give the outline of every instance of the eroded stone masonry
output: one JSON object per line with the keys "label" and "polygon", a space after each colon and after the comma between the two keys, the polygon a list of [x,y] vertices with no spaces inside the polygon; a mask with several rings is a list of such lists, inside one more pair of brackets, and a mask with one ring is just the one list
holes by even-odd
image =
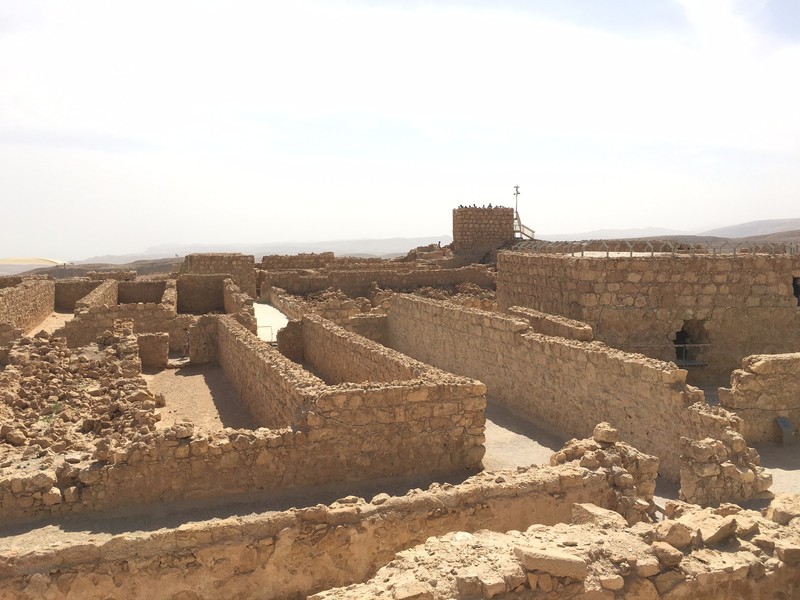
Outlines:
{"label": "eroded stone masonry", "polygon": [[800,457],[796,428],[800,418],[800,256],[790,248],[727,255],[717,252],[582,252],[515,240],[513,208],[459,207],[453,211],[453,245],[420,247],[397,259],[337,257],[331,252],[290,256],[190,254],[177,272],[144,276],[128,271],[91,273],[87,278],[0,277],[0,598],[314,598],[321,599],[580,598],[593,599],[800,598]]}

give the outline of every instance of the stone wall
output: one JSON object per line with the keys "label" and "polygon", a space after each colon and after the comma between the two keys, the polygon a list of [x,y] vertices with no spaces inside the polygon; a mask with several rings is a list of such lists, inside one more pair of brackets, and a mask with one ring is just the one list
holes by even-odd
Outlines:
{"label": "stone wall", "polygon": [[134,270],[119,270],[115,271],[99,271],[101,272],[90,271],[85,275],[90,279],[98,281],[102,281],[108,279],[113,279],[119,281],[134,281],[137,277],[137,272]]}
{"label": "stone wall", "polygon": [[269,286],[282,288],[289,293],[304,295],[332,288],[337,289],[352,297],[367,296],[375,283],[381,288],[394,290],[407,291],[423,287],[450,286],[465,283],[473,283],[483,288],[494,289],[494,271],[483,265],[474,265],[453,269],[429,268],[422,269],[416,268],[410,263],[397,263],[406,266],[402,269],[366,269],[317,272],[297,270],[293,271],[258,271],[259,285],[262,290]]}
{"label": "stone wall", "polygon": [[306,315],[302,320],[303,358],[326,383],[333,385],[345,382],[388,382],[413,379],[422,373],[419,365],[397,352],[343,329],[316,315]]}
{"label": "stone wall", "polygon": [[117,303],[122,304],[151,303],[160,303],[167,286],[167,281],[119,281],[118,288]]}
{"label": "stone wall", "polygon": [[742,360],[741,367],[731,373],[730,388],[719,388],[720,404],[744,420],[742,434],[750,445],[769,441],[776,442],[781,441],[782,435],[775,421],[776,417],[782,416],[788,418],[796,428],[800,423],[800,352],[790,354],[764,355],[747,356]]}
{"label": "stone wall", "polygon": [[232,275],[222,273],[209,275],[191,274],[182,274],[177,277],[177,297],[178,301],[177,308],[178,312],[199,315],[224,311],[224,304],[223,281]]}
{"label": "stone wall", "polygon": [[70,312],[74,310],[78,302],[100,285],[102,281],[85,278],[71,278],[69,279],[60,279],[55,281],[55,309],[59,311]]}
{"label": "stone wall", "polygon": [[705,404],[703,392],[685,384],[686,371],[664,362],[616,350],[596,342],[589,343],[533,333],[527,322],[510,317],[462,307],[445,302],[398,294],[393,299],[388,318],[388,346],[444,370],[478,379],[487,385],[487,396],[528,420],[563,435],[587,437],[597,422],[609,421],[632,445],[661,459],[661,474],[677,482],[679,472],[678,448],[681,435],[697,438],[716,437],[728,426],[741,427],[740,420],[723,410]]}
{"label": "stone wall", "polygon": [[623,257],[602,258],[501,252],[498,258],[498,304],[503,311],[514,304],[587,322],[593,329],[595,339],[617,348],[639,352],[664,360],[676,360],[675,336],[685,325],[689,339],[688,358],[705,365],[691,368],[690,381],[697,385],[723,385],[745,355],[800,351],[800,310],[792,289],[793,277],[800,277],[800,256],[778,255]]}
{"label": "stone wall", "polygon": [[312,269],[319,269],[325,267],[334,261],[334,252],[323,252],[321,253],[304,253],[293,255],[267,255],[263,256],[260,264],[262,270]]}
{"label": "stone wall", "polygon": [[[96,531],[90,540],[74,541],[28,551],[17,548],[0,549],[0,597],[27,600],[55,597],[113,597],[119,600],[139,598],[279,598],[302,597],[328,588],[362,581],[394,558],[396,552],[450,531],[523,530],[535,523],[550,525],[569,520],[573,504],[591,501],[602,506],[614,499],[610,484],[602,475],[572,466],[535,467],[477,475],[458,485],[432,485],[428,491],[416,490],[398,498],[379,493],[369,502],[351,496],[335,503],[191,524],[142,532],[135,535]],[[196,480],[211,480],[199,461]],[[204,447],[195,441],[187,445],[192,456]],[[220,447],[215,440],[209,444],[205,456]],[[230,444],[219,456],[233,456]],[[187,447],[184,439],[178,447]]]}
{"label": "stone wall", "polygon": [[253,255],[244,255],[236,253],[202,253],[187,255],[181,268],[180,273],[208,275],[213,274],[230,274],[242,291],[255,298],[256,296],[255,261]]}
{"label": "stone wall", "polygon": [[380,344],[387,345],[387,340],[386,336],[388,324],[388,319],[386,314],[360,314],[352,317],[340,323],[343,328]]}
{"label": "stone wall", "polygon": [[532,331],[546,335],[589,342],[593,340],[592,328],[585,323],[557,315],[548,314],[528,308],[513,306],[508,309],[507,313],[512,316],[527,321],[530,325]]}
{"label": "stone wall", "polygon": [[[188,323],[176,322],[176,289],[174,280],[154,282],[163,292],[158,302],[117,304],[118,286],[122,285],[139,286],[144,284],[144,290],[151,295],[156,286],[150,286],[150,282],[125,282],[113,280],[107,280],[77,303],[74,316],[57,334],[66,336],[69,347],[73,348],[94,342],[101,333],[113,329],[114,321],[118,319],[129,319],[133,321],[135,333],[151,333],[168,332],[170,336],[170,349],[179,350],[184,344],[182,329],[188,327]],[[129,290],[129,294],[137,295],[135,291]]]}
{"label": "stone wall", "polygon": [[145,333],[137,335],[137,339],[139,351],[139,356],[143,367],[148,368],[162,369],[167,367],[169,358],[169,333]]}
{"label": "stone wall", "polygon": [[278,428],[304,424],[305,412],[312,400],[308,391],[321,387],[324,383],[297,364],[287,359],[263,340],[259,339],[233,318],[218,318],[217,337],[216,341],[217,353],[216,359],[222,367],[227,379],[239,395],[242,401],[260,427]]}
{"label": "stone wall", "polygon": [[535,600],[579,599],[584,600],[786,600],[800,597],[800,571],[797,557],[800,550],[800,537],[797,533],[797,495],[783,501],[792,508],[784,515],[794,521],[787,527],[775,521],[777,516],[750,511],[731,505],[715,509],[704,509],[678,502],[668,502],[669,519],[657,524],[641,524],[628,528],[618,514],[591,504],[574,504],[572,523],[553,526],[534,525],[524,530],[501,533],[490,531],[467,532],[459,531],[427,539],[424,543],[401,553],[366,582],[309,596],[307,600],[349,600],[382,598],[440,600],[514,599]]}
{"label": "stone wall", "polygon": [[487,252],[500,246],[514,239],[514,209],[502,207],[488,208],[467,207],[453,209],[453,246],[456,253],[479,251]]}
{"label": "stone wall", "polygon": [[18,284],[10,287],[0,288],[0,323],[4,323],[14,328],[26,332],[34,328],[53,312],[55,304],[55,282],[48,280],[37,279],[33,280],[24,280]]}
{"label": "stone wall", "polygon": [[226,314],[232,314],[237,315],[239,322],[246,326],[252,333],[257,333],[257,323],[254,310],[253,302],[253,298],[247,294],[242,292],[232,279],[226,278],[223,282],[223,307]]}
{"label": "stone wall", "polygon": [[75,310],[106,306],[113,306],[117,304],[118,292],[118,281],[114,280],[105,280],[90,292],[76,302]]}
{"label": "stone wall", "polygon": [[682,466],[680,476],[680,499],[703,506],[718,506],[723,503],[736,503],[741,504],[766,492],[772,483],[772,476],[760,464],[759,456],[756,450],[748,447],[744,437],[729,428],[717,439],[694,440],[681,437],[680,448]]}

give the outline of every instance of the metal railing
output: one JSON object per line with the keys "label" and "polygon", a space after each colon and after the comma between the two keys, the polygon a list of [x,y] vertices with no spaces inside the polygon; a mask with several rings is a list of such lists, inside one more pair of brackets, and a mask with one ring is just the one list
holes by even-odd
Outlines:
{"label": "metal railing", "polygon": [[521,238],[531,240],[535,240],[535,231],[524,225],[521,221],[518,215],[516,215],[514,221],[514,233]]}
{"label": "metal railing", "polygon": [[746,256],[758,254],[777,255],[800,255],[800,243],[768,243],[751,241],[711,243],[690,243],[670,241],[610,240],[558,241],[531,240],[518,242],[514,247],[515,250],[549,254],[562,254],[585,256],[587,252],[604,253],[607,258],[612,254],[643,255],[699,256],[703,257],[732,256]]}

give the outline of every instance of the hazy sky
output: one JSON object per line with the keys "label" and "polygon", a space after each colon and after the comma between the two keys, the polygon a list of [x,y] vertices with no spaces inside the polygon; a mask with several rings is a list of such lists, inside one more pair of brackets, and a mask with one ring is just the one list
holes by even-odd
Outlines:
{"label": "hazy sky", "polygon": [[129,1],[0,0],[0,256],[40,255],[68,259],[137,252],[158,243],[295,241],[435,235],[451,232],[451,209],[459,204],[513,204],[512,186],[521,185],[520,212],[525,223],[542,233],[650,226],[699,230],[753,219],[800,217],[800,4],[795,0],[453,0]]}

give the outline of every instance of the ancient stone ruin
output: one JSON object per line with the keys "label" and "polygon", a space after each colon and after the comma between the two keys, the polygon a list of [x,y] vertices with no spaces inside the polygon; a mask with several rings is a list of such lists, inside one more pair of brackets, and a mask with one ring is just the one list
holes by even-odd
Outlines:
{"label": "ancient stone ruin", "polygon": [[800,444],[800,312],[793,288],[800,275],[800,255],[773,247],[732,254],[630,246],[627,252],[517,240],[513,208],[460,207],[453,211],[453,245],[417,248],[394,260],[339,257],[330,252],[289,256],[194,254],[175,273],[141,276],[132,271],[96,272],[84,278],[0,277],[0,598],[388,598],[584,598],[589,599],[800,598]]}

